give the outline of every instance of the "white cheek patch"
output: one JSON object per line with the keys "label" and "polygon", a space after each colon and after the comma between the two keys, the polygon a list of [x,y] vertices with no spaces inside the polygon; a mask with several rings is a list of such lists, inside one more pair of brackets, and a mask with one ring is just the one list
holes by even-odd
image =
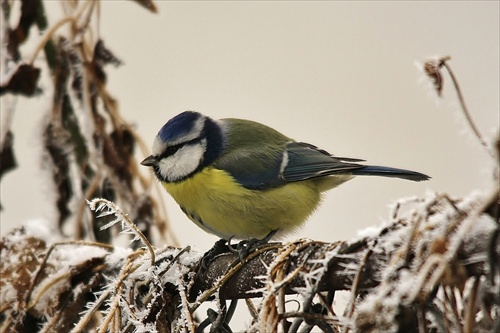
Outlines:
{"label": "white cheek patch", "polygon": [[196,170],[203,160],[203,156],[206,150],[206,140],[204,139],[198,143],[184,146],[177,151],[174,155],[161,159],[158,164],[158,168],[162,176],[169,182],[173,182],[181,180],[189,175]]}

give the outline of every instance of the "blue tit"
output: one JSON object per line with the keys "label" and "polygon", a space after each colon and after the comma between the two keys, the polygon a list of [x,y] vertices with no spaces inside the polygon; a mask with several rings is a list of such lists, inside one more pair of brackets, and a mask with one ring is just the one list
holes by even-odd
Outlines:
{"label": "blue tit", "polygon": [[154,140],[151,155],[140,163],[145,166],[152,167],[155,175],[187,216],[202,229],[224,239],[260,239],[278,232],[283,235],[301,226],[319,204],[323,193],[359,175],[393,177],[416,181],[429,180],[429,176],[414,171],[378,166],[357,164],[364,160],[336,157],[308,143],[298,142],[263,124],[247,120],[231,118],[216,120],[194,111],[186,111],[171,119],[162,127]]}

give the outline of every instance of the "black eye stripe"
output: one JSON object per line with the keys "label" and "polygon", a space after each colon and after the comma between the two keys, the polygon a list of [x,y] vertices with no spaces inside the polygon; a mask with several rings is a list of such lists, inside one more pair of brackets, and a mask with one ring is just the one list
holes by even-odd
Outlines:
{"label": "black eye stripe", "polygon": [[175,145],[169,146],[159,157],[159,159],[165,158],[171,156],[175,154],[178,150],[187,145],[191,145],[199,142],[202,140],[199,138],[197,138],[186,142]]}

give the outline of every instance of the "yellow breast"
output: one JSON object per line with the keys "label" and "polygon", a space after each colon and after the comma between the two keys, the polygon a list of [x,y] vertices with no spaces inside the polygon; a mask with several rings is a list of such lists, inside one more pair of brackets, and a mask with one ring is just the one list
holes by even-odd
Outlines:
{"label": "yellow breast", "polygon": [[320,192],[317,181],[306,181],[290,183],[280,187],[263,190],[249,190],[239,185],[229,174],[224,171],[208,167],[182,182],[174,183],[164,183],[164,186],[193,222],[205,230],[226,239],[233,237],[240,239],[252,238],[262,238],[273,230],[278,229],[288,232],[301,225],[317,206],[320,201]]}

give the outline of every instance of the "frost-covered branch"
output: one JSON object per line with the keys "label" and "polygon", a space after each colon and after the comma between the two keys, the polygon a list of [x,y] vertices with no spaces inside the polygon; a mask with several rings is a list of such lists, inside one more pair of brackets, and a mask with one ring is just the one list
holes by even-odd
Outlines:
{"label": "frost-covered branch", "polygon": [[[289,243],[272,243],[257,249],[242,265],[237,254],[219,247],[219,252],[204,256],[187,248],[151,248],[155,256],[144,256],[146,249],[135,250],[83,242],[50,243],[49,232],[41,232],[32,226],[13,232],[2,240],[2,268],[1,295],[3,320],[0,327],[2,331],[15,331],[22,327],[43,326],[45,330],[61,330],[70,326],[74,333],[94,329],[100,332],[129,332],[144,331],[157,332],[184,331],[193,332],[201,323],[229,327],[226,300],[256,298],[263,300],[256,308],[249,302],[254,323],[247,332],[279,330],[293,332],[306,327],[348,331],[391,331],[440,330],[447,327],[452,331],[472,327],[476,330],[490,330],[498,326],[500,306],[497,291],[500,285],[498,216],[493,214],[498,204],[498,187],[490,194],[473,194],[463,199],[454,199],[444,195],[433,195],[399,205],[412,205],[407,214],[397,213],[391,223],[368,236],[349,242],[326,243],[303,239]],[[333,303],[335,290],[350,290],[352,303],[343,315]],[[209,310],[206,320],[198,308],[216,298],[217,310]],[[299,295],[300,305],[291,304],[285,295]]]}

